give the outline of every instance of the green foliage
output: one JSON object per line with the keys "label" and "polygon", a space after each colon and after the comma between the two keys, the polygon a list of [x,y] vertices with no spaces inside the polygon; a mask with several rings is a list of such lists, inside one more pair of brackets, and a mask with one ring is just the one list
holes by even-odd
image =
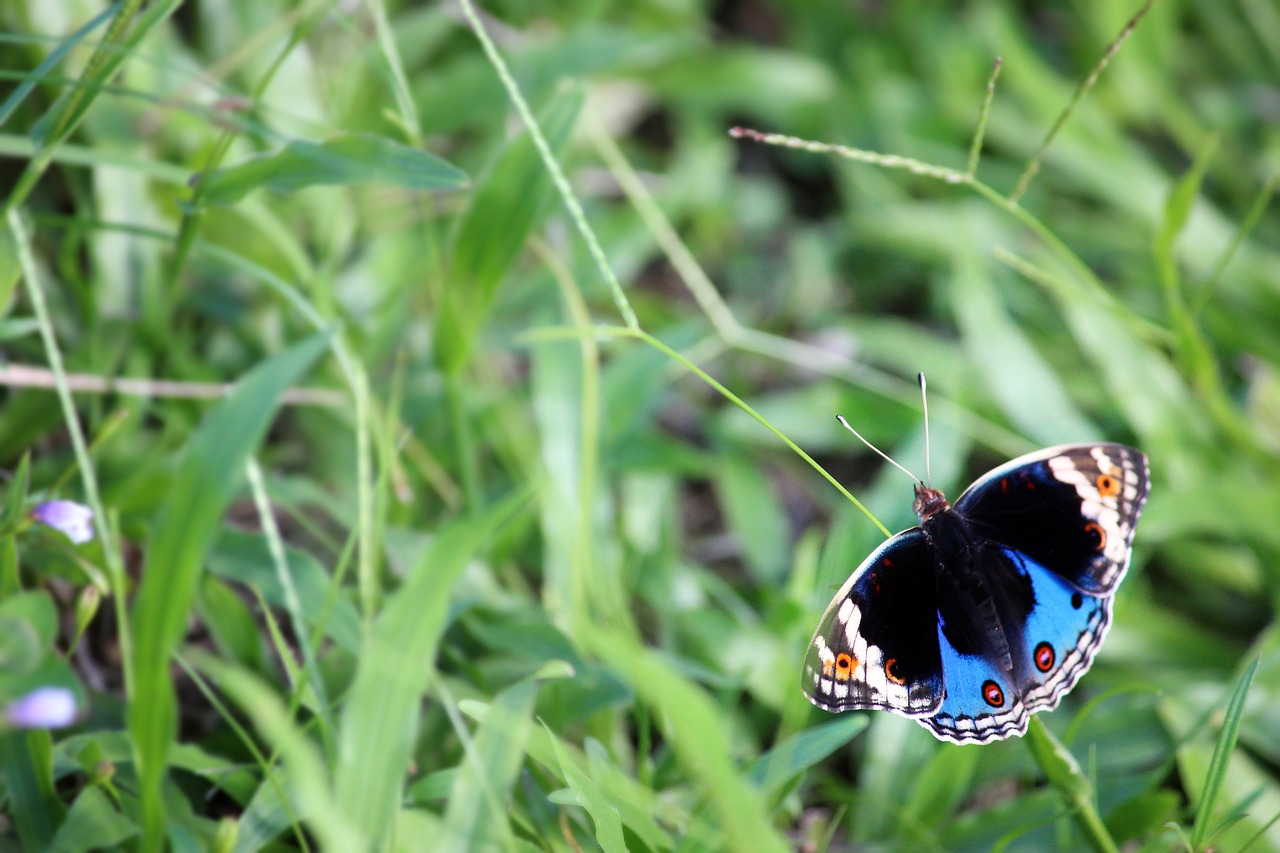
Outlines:
{"label": "green foliage", "polygon": [[376,137],[347,135],[316,144],[305,140],[294,140],[274,154],[254,156],[235,166],[220,169],[204,180],[201,200],[207,204],[226,205],[234,203],[253,190],[264,187],[283,193],[313,186],[379,184],[414,190],[441,190],[466,188],[468,179],[461,171],[444,161],[427,153]]}
{"label": "green foliage", "polygon": [[[1029,12],[1025,4],[674,3],[663,0],[458,4],[119,3],[105,10],[67,1],[0,5],[0,155],[5,159],[0,275],[6,401],[0,416],[0,842],[3,849],[496,850],[1280,850],[1280,337],[1276,143],[1266,84],[1280,75],[1280,19],[1263,3],[1087,1]],[[837,413],[910,469],[925,473],[917,371],[929,376],[933,483],[952,495],[993,463],[1041,445],[1098,439],[1132,442],[1150,455],[1153,487],[1109,636],[1089,675],[1023,739],[970,748],[939,743],[911,721],[878,713],[825,716],[796,689],[805,643],[823,606],[884,532],[911,524],[909,483],[839,429]],[[46,686],[69,689],[78,711],[70,728],[17,730],[6,709]],[[33,506],[58,497],[93,508],[95,541],[78,545],[32,520]]]}

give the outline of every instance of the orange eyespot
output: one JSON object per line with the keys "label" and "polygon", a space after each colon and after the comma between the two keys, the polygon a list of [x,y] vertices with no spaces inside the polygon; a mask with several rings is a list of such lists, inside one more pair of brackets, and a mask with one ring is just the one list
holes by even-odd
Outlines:
{"label": "orange eyespot", "polygon": [[1041,642],[1034,648],[1034,664],[1039,671],[1046,673],[1052,669],[1056,661],[1056,656],[1053,648],[1048,642]]}
{"label": "orange eyespot", "polygon": [[838,681],[848,681],[856,670],[857,660],[847,653],[840,653],[835,660],[835,679]]}
{"label": "orange eyespot", "polygon": [[1106,543],[1106,532],[1098,523],[1091,521],[1085,524],[1084,529],[1092,544],[1095,550],[1101,551],[1104,550]]}
{"label": "orange eyespot", "polygon": [[905,684],[905,680],[901,675],[899,669],[899,664],[897,658],[889,658],[885,664],[885,673],[888,680],[896,684],[901,685]]}
{"label": "orange eyespot", "polygon": [[983,698],[987,703],[993,707],[1001,707],[1004,703],[1004,698],[1002,689],[996,682],[988,680],[983,683],[981,690]]}
{"label": "orange eyespot", "polygon": [[1117,478],[1107,474],[1100,474],[1095,481],[1096,488],[1100,496],[1104,498],[1114,497],[1119,495],[1121,489],[1120,482]]}

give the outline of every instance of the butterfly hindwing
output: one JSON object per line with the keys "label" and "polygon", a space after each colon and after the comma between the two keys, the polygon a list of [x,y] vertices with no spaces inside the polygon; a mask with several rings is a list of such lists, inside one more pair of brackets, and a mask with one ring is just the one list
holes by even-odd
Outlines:
{"label": "butterfly hindwing", "polygon": [[813,703],[826,710],[881,709],[915,717],[934,713],[943,699],[943,676],[937,634],[937,603],[933,592],[935,565],[921,529],[914,528],[890,538],[861,565],[838,592],[824,614],[806,655],[802,688]]}
{"label": "butterfly hindwing", "polygon": [[1013,672],[1004,669],[988,655],[964,655],[949,644],[940,628],[939,635],[942,652],[942,663],[945,673],[946,697],[934,716],[918,720],[921,724],[932,730],[937,737],[959,743],[984,742],[1026,731],[1028,709],[1015,686]]}
{"label": "butterfly hindwing", "polygon": [[1020,563],[1032,583],[1036,603],[1022,628],[1021,648],[1024,654],[1016,663],[1023,700],[1030,711],[1053,709],[1089,667],[1109,627],[1112,595],[1095,596],[1082,592],[1069,584],[1058,575],[1017,552],[1009,552],[1010,559]]}
{"label": "butterfly hindwing", "polygon": [[[984,543],[980,566],[983,576],[993,581],[989,586],[1008,651],[1007,657],[993,650],[979,651],[939,627],[947,698],[932,718],[919,720],[940,738],[959,743],[983,742],[1025,732],[1030,712],[1053,709],[1089,666],[1110,622],[1110,596],[1095,596],[1080,591],[1059,576],[1011,548]],[[945,600],[941,611],[945,615],[948,606]]]}

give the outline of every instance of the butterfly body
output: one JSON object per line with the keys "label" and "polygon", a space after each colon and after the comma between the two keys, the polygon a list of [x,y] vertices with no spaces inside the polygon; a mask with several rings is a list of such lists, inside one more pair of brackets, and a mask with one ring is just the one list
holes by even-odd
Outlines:
{"label": "butterfly body", "polygon": [[1143,453],[1120,444],[1055,447],[1014,460],[979,479],[951,506],[940,491],[917,484],[914,508],[922,523],[887,540],[851,575],[829,606],[807,651],[803,686],[811,702],[827,710],[881,709],[917,719],[939,738],[959,743],[982,742],[1024,733],[1030,712],[1053,708],[1090,665],[1110,623],[1111,599],[1130,559],[1133,531],[1148,489],[1147,461]]}

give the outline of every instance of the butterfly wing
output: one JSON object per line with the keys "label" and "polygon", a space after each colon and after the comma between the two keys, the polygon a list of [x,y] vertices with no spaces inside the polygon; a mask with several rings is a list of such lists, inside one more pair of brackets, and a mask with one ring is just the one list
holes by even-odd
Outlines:
{"label": "butterfly wing", "polygon": [[1110,623],[1111,598],[1130,561],[1133,532],[1149,487],[1146,456],[1123,445],[1105,444],[1053,448],[1016,459],[982,477],[954,504],[979,541],[977,569],[985,581],[1009,646],[1007,663],[989,650],[970,648],[944,631],[951,594],[941,590],[940,653],[946,680],[946,698],[933,717],[919,721],[941,738],[959,743],[980,742],[1024,733],[1031,711],[1054,708],[1089,667]]}
{"label": "butterfly wing", "polygon": [[1129,566],[1134,529],[1149,488],[1147,459],[1139,450],[1117,444],[1059,446],[1015,459],[980,478],[955,502],[954,509],[963,515],[976,535],[1014,550],[1082,592],[1095,595],[1111,594]]}
{"label": "butterfly wing", "polygon": [[[933,718],[919,720],[940,738],[959,743],[984,742],[1024,733],[1032,711],[1053,709],[1089,667],[1109,625],[1111,596],[1088,595],[1017,551],[991,542],[980,545],[977,567],[985,579],[1008,646],[1008,658],[944,631],[950,605],[944,600],[939,635],[947,696]],[[941,592],[940,598],[959,598]]]}
{"label": "butterfly wing", "polygon": [[920,528],[913,528],[889,539],[866,559],[837,593],[824,614],[807,651],[802,686],[810,701],[827,711],[836,712],[857,709],[881,709],[916,718],[934,713],[943,701],[943,673],[938,640],[938,622],[934,556]]}
{"label": "butterfly wing", "polygon": [[1065,581],[1058,575],[1015,551],[1006,551],[1007,558],[1017,563],[1031,581],[1036,603],[1022,627],[1022,640],[1016,645],[1021,653],[1015,663],[1022,699],[1029,711],[1053,709],[1088,669],[1110,625],[1112,595],[1095,596],[1083,593]]}
{"label": "butterfly wing", "polygon": [[1025,732],[1029,709],[1016,687],[1013,673],[1003,669],[990,655],[970,655],[962,653],[949,644],[940,631],[941,658],[946,680],[945,698],[935,715],[917,720],[941,739],[959,743],[981,743]]}

